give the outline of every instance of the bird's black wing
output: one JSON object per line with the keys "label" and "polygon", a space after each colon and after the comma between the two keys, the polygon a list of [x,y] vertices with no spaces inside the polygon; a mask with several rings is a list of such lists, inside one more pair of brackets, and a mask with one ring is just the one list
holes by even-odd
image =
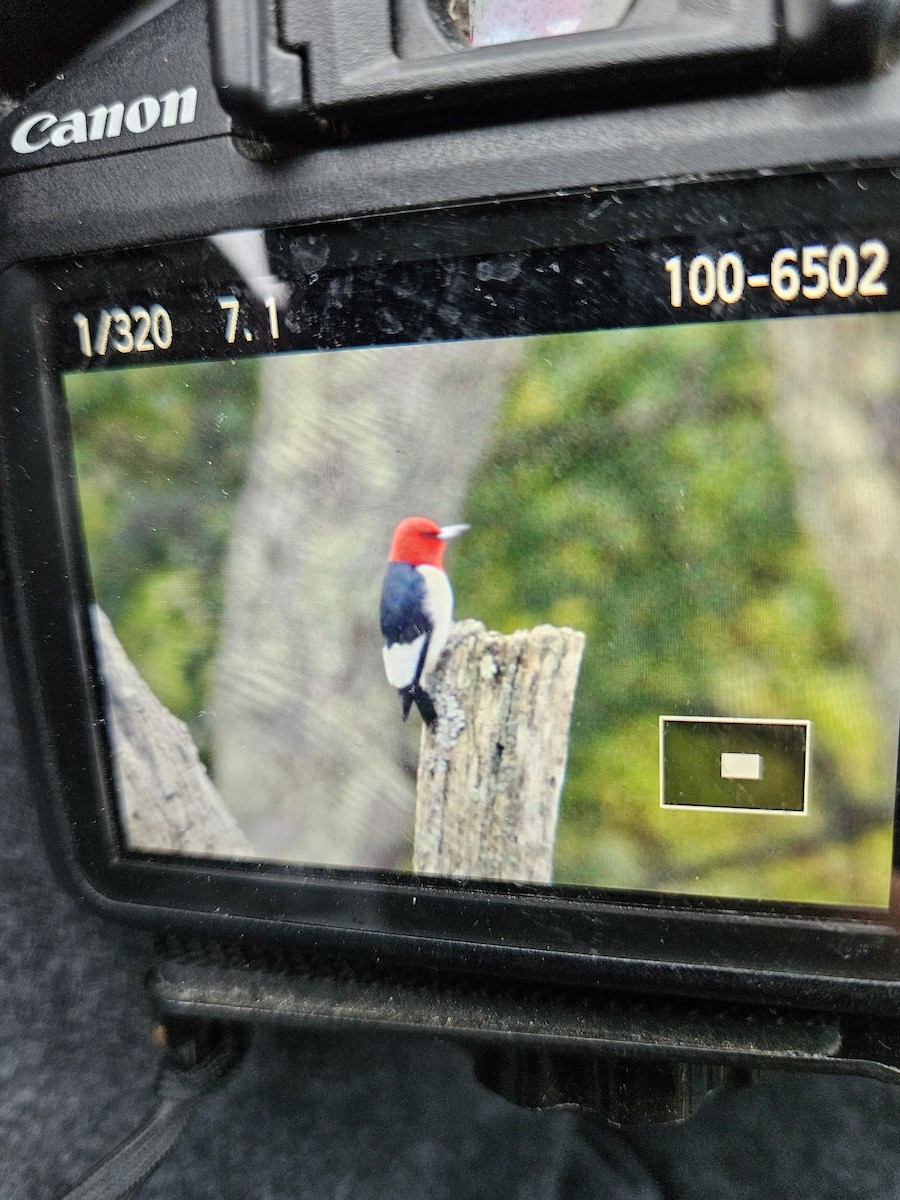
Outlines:
{"label": "bird's black wing", "polygon": [[417,661],[407,663],[408,674],[403,675],[409,681],[399,688],[404,721],[414,701],[418,705],[427,723],[434,723],[435,715],[430,699],[419,685],[433,627],[425,608],[426,585],[422,574],[414,567],[405,563],[390,563],[384,578],[380,609],[380,623],[387,650],[395,646],[410,645],[421,639],[422,645]]}
{"label": "bird's black wing", "polygon": [[396,562],[389,564],[384,579],[380,609],[381,630],[387,644],[411,643],[424,634],[431,635],[433,625],[425,610],[425,580],[416,568],[406,563]]}

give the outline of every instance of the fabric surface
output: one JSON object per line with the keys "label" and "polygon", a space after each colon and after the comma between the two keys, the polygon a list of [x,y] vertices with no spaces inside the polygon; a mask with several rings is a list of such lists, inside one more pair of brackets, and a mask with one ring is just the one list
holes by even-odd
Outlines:
{"label": "fabric surface", "polygon": [[142,1117],[150,1093],[158,1054],[150,1039],[151,1017],[141,981],[149,960],[146,940],[120,931],[84,914],[60,888],[43,854],[31,792],[26,781],[16,725],[11,715],[8,681],[0,659],[0,999],[0,1195],[6,1200],[50,1197],[63,1183],[71,1184]]}
{"label": "fabric surface", "polygon": [[[449,1043],[356,1031],[326,1034],[260,1030],[247,1059],[221,1091],[207,1098],[176,1149],[139,1194],[147,1200],[244,1200],[378,1200],[408,1196],[423,1200],[581,1200],[588,1197],[612,1200],[751,1200],[900,1198],[900,1089],[863,1080],[779,1075],[745,1091],[713,1096],[695,1119],[681,1126],[618,1134],[599,1129],[589,1148],[572,1113],[528,1113],[480,1087],[464,1049]],[[47,1200],[72,1186],[149,1111],[158,1053],[150,1041],[151,1017],[142,982],[150,960],[147,938],[105,924],[77,906],[55,881],[44,855],[22,759],[5,673],[0,667],[0,1200]]]}
{"label": "fabric surface", "polygon": [[628,1141],[656,1177],[663,1197],[681,1200],[886,1200],[900,1198],[900,1087],[860,1078],[772,1072],[750,1089],[713,1094],[691,1120],[681,1125],[628,1134]]}

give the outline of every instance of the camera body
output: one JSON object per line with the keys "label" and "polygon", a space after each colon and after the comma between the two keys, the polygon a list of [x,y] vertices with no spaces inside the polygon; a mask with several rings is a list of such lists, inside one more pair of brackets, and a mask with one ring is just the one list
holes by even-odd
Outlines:
{"label": "camera body", "polygon": [[[888,5],[726,5],[707,23],[698,5],[634,5],[619,28],[480,49],[455,46],[426,4],[283,6],[276,30],[267,4],[213,5],[211,53],[204,6],[184,0],[127,29],[31,97],[0,126],[0,276],[5,636],[22,727],[53,857],[76,892],[100,911],[158,934],[157,1001],[166,1014],[315,1023],[352,1020],[465,1037],[514,1056],[553,1053],[564,1065],[554,1086],[503,1082],[495,1053],[484,1075],[527,1100],[582,1100],[597,1082],[575,1066],[584,1051],[616,1058],[607,1098],[640,1084],[640,1064],[666,1059],[683,1106],[698,1087],[698,1070],[783,1065],[896,1076],[900,952],[891,899],[894,785],[878,794],[874,880],[801,894],[789,880],[691,885],[683,870],[654,888],[604,866],[559,883],[544,873],[410,865],[401,851],[278,853],[279,825],[265,851],[166,846],[139,838],[113,726],[118,682],[95,613],[108,547],[96,534],[121,495],[170,470],[167,459],[100,495],[90,414],[117,405],[135,366],[250,361],[265,355],[373,346],[391,365],[369,382],[395,426],[410,404],[402,391],[434,342],[490,348],[444,377],[446,412],[457,380],[515,377],[502,349],[519,339],[654,327],[715,330],[774,317],[874,321],[891,312],[900,140],[900,72],[879,65]],[[815,817],[820,720],[789,711],[704,712],[694,701],[653,715],[653,747],[643,746],[661,787],[646,803],[664,822],[708,808],[721,829],[771,827],[759,859],[764,875],[790,823]],[[381,453],[421,457],[432,476],[453,442],[474,439],[472,416],[424,450],[414,433]],[[310,635],[345,604],[346,576],[328,566],[326,608],[287,614]],[[354,447],[375,418],[338,393]],[[578,389],[565,400],[547,445],[562,456]],[[625,341],[608,352],[678,360],[679,348]],[[663,385],[650,372],[636,391],[637,442],[656,436],[637,402]],[[717,780],[699,784],[690,757],[701,742],[715,758]],[[155,435],[139,381],[133,388],[142,441]],[[755,368],[736,348],[725,390]],[[861,736],[849,715],[840,753],[849,755]],[[363,724],[361,707],[342,735],[349,750]],[[180,628],[159,618],[158,637],[176,646]],[[466,576],[497,569],[496,545]],[[735,801],[765,779],[768,800]],[[336,385],[310,368],[309,393]],[[408,775],[411,742],[391,752]],[[337,354],[304,355],[314,361],[370,362]],[[326,492],[313,494],[308,520],[314,526]],[[804,669],[791,648],[781,664],[787,673]],[[513,439],[504,452],[514,465],[525,441]],[[758,436],[746,421],[723,438]],[[83,391],[97,372],[108,393]],[[858,713],[852,688],[837,706]],[[204,506],[202,470],[190,485]],[[508,421],[527,419],[527,396]]]}

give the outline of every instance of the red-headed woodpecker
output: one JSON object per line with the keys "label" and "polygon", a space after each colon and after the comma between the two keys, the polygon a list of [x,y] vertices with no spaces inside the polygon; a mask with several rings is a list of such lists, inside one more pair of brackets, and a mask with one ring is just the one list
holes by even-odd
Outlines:
{"label": "red-headed woodpecker", "polygon": [[388,682],[399,690],[404,721],[415,702],[425,723],[433,727],[437,712],[425,685],[445,646],[452,620],[453,592],[442,564],[447,542],[465,532],[470,526],[462,524],[441,527],[425,517],[410,517],[401,521],[394,529],[382,592],[380,611],[381,630],[385,640],[383,655]]}

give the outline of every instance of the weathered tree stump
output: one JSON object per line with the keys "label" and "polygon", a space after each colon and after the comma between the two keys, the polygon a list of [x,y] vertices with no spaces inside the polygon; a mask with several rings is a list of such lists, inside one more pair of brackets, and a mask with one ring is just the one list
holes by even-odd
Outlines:
{"label": "weathered tree stump", "polygon": [[482,623],[469,620],[454,624],[445,652],[428,685],[439,716],[435,730],[423,729],[419,762],[413,870],[420,873],[533,882],[551,882],[559,801],[566,769],[570,721],[585,638],[581,631],[545,625],[507,635],[487,631]]}
{"label": "weathered tree stump", "polygon": [[237,857],[252,856],[252,850],[244,834],[226,808],[199,757],[189,729],[158,700],[126,654],[105,614],[95,605],[92,616],[107,699],[107,721],[127,840],[130,848],[175,853]]}

